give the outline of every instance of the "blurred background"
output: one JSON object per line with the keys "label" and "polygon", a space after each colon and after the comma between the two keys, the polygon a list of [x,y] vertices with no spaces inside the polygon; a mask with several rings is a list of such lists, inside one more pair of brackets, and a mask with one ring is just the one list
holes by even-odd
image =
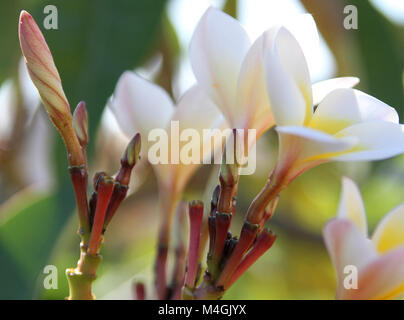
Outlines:
{"label": "blurred background", "polygon": [[[19,11],[25,9],[31,13],[41,28],[52,52],[61,76],[66,94],[73,108],[81,100],[86,100],[89,113],[91,146],[89,152],[91,173],[101,169],[113,174],[118,168],[120,155],[126,143],[108,111],[104,111],[105,105],[123,71],[131,69],[161,85],[176,99],[195,82],[187,56],[188,45],[197,22],[207,8],[212,5],[237,18],[254,40],[269,27],[304,12],[312,13],[321,34],[321,47],[309,62],[313,82],[336,76],[358,76],[361,80],[358,88],[393,106],[404,117],[403,75],[404,65],[404,2],[397,0],[282,0],[229,0],[225,1],[191,0],[96,0],[78,1],[7,0],[0,3],[0,209],[0,299],[62,299],[69,295],[64,270],[75,265],[79,255],[79,237],[75,234],[78,222],[74,209],[74,197],[67,170],[66,154],[60,138],[48,120],[22,64],[17,32]],[[328,164],[312,169],[300,177],[283,193],[276,215],[267,225],[279,235],[274,247],[251,268],[224,296],[229,299],[334,299],[335,274],[323,243],[321,233],[324,223],[336,214],[342,175],[350,176],[358,183],[363,194],[371,231],[383,215],[404,200],[404,155],[393,159],[372,163]],[[99,299],[132,299],[131,284],[134,279],[144,280],[150,288],[159,210],[156,181],[152,170],[146,166],[138,169],[131,189],[132,195],[127,199],[107,231],[103,252],[104,260],[99,269],[99,279],[95,282],[94,291]],[[254,175],[241,177],[237,218],[242,217],[250,202],[264,184],[276,157],[276,135],[270,130],[259,140],[257,170]],[[191,179],[184,195],[185,200],[203,198],[207,177],[216,169],[204,165]],[[48,263],[58,268],[58,290],[43,290],[44,268]],[[50,3],[58,8],[58,30],[47,30],[43,27],[44,7]],[[349,3],[358,8],[358,30],[347,30],[343,28],[344,8]],[[232,230],[239,232],[237,220]]]}

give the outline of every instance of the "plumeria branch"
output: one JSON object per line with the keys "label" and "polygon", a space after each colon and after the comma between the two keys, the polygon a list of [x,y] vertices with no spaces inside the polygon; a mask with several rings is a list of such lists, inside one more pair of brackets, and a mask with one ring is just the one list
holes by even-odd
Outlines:
{"label": "plumeria branch", "polygon": [[209,248],[207,256],[207,268],[201,283],[195,276],[197,272],[198,253],[201,234],[201,228],[203,205],[199,202],[191,202],[190,207],[190,219],[191,231],[188,254],[188,262],[182,295],[182,299],[220,299],[228,288],[266,251],[271,247],[275,239],[275,235],[267,229],[263,229],[263,224],[271,217],[278,199],[275,195],[272,204],[262,216],[258,223],[253,223],[245,219],[239,238],[232,236],[230,229],[232,220],[236,210],[236,197],[238,185],[240,167],[238,163],[229,164],[227,160],[227,152],[230,144],[234,149],[234,153],[237,148],[237,131],[234,130],[223,153],[223,161],[219,175],[220,184],[214,190],[211,202],[210,214],[207,221],[209,232]]}
{"label": "plumeria branch", "polygon": [[19,22],[19,33],[20,43],[29,74],[39,93],[46,110],[51,120],[60,133],[64,141],[68,156],[69,170],[77,204],[79,220],[79,234],[81,238],[81,254],[76,268],[66,269],[70,290],[69,300],[82,299],[90,300],[95,298],[91,288],[93,282],[96,278],[96,273],[98,266],[101,261],[100,248],[103,242],[103,235],[108,224],[126,195],[132,169],[139,159],[140,147],[140,135],[136,134],[129,143],[121,159],[121,167],[115,179],[104,173],[96,173],[94,180],[94,192],[89,204],[87,199],[88,167],[86,149],[88,142],[88,116],[85,103],[80,101],[72,116],[68,101],[64,93],[60,77],[47,44],[37,24],[29,13],[22,11]]}

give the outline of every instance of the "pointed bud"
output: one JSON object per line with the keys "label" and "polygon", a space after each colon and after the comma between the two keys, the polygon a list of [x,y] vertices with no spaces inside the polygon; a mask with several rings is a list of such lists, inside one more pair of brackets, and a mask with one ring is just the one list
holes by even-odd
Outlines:
{"label": "pointed bud", "polygon": [[74,129],[80,144],[83,148],[86,148],[88,141],[88,115],[85,102],[81,101],[77,106],[73,114],[73,127]]}
{"label": "pointed bud", "polygon": [[138,132],[131,140],[127,146],[122,156],[121,161],[121,166],[119,171],[116,177],[117,182],[122,185],[128,186],[130,181],[131,172],[134,166],[140,158],[141,141],[141,137]]}
{"label": "pointed bud", "polygon": [[125,151],[121,159],[121,161],[122,165],[126,165],[132,168],[136,163],[139,159],[141,146],[141,137],[139,133],[137,133],[131,140],[127,146]]}
{"label": "pointed bud", "polygon": [[29,74],[41,97],[43,103],[51,119],[60,131],[64,130],[63,124],[70,123],[71,119],[70,107],[62,87],[62,83],[51,53],[45,40],[38,26],[30,14],[26,11],[22,11],[19,20],[19,37],[21,49],[24,56]]}

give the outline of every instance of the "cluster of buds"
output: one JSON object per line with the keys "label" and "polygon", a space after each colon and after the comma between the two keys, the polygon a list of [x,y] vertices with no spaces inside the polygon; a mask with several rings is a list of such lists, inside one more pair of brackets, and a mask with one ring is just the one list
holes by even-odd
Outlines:
{"label": "cluster of buds", "polygon": [[[209,247],[207,255],[207,265],[202,282],[198,281],[201,274],[201,263],[199,259],[201,229],[204,207],[202,202],[197,201],[191,202],[189,206],[190,234],[187,265],[182,295],[183,299],[219,299],[230,286],[253,264],[268,250],[270,249],[276,238],[275,234],[270,230],[264,227],[265,222],[271,217],[277,202],[277,197],[261,216],[259,223],[253,223],[247,216],[243,224],[239,237],[233,236],[230,230],[231,224],[236,211],[236,201],[240,167],[236,160],[232,163],[226,163],[226,151],[225,149],[219,177],[220,184],[214,190],[211,202],[208,220],[209,242]],[[233,130],[233,146],[237,146],[237,134]]]}
{"label": "cluster of buds", "polygon": [[88,142],[88,116],[85,102],[79,102],[72,116],[68,101],[64,93],[61,80],[48,46],[37,24],[29,13],[22,11],[20,16],[19,27],[20,44],[30,76],[40,95],[44,106],[51,120],[62,136],[68,153],[69,169],[77,204],[79,220],[79,234],[81,238],[81,254],[77,268],[67,269],[66,273],[69,281],[70,289],[70,299],[93,299],[94,297],[91,291],[91,284],[96,276],[96,271],[101,259],[99,253],[100,245],[103,241],[103,235],[107,226],[126,196],[132,170],[139,158],[141,144],[140,134],[136,134],[129,143],[121,159],[121,167],[115,179],[103,172],[95,174],[94,181],[94,192],[89,202],[87,197],[88,177],[88,168],[86,150]]}
{"label": "cluster of buds", "polygon": [[[97,268],[102,258],[99,253],[100,247],[103,242],[104,233],[107,227],[118,208],[126,196],[132,170],[139,158],[140,148],[140,134],[136,134],[129,143],[121,159],[121,166],[119,171],[115,178],[108,175],[104,172],[99,172],[94,175],[94,191],[88,203],[86,192],[87,186],[87,171],[85,167],[70,167],[70,172],[76,196],[76,200],[79,211],[80,223],[79,233],[82,239],[81,246],[81,254],[80,259],[76,268],[70,268],[66,270],[66,274],[69,281],[70,289],[70,294],[69,299],[94,299],[91,289],[91,284],[95,280]],[[86,216],[80,215],[80,212],[88,212]],[[89,226],[85,229],[83,226]]]}

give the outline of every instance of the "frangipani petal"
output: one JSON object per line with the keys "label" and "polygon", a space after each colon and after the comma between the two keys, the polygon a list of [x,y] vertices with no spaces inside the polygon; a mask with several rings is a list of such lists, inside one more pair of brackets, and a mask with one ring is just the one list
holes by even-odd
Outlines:
{"label": "frangipani petal", "polygon": [[[200,165],[205,157],[209,159],[211,155],[220,144],[211,144],[211,148],[206,148],[204,131],[209,129],[222,127],[225,123],[224,118],[216,106],[200,86],[195,85],[186,91],[180,99],[166,130],[172,134],[169,137],[168,158],[170,164],[153,165],[161,183],[167,186],[170,184],[178,190],[182,190],[189,178]],[[173,159],[174,154],[177,154],[178,160]],[[218,143],[221,140],[213,140]]]}
{"label": "frangipani petal", "polygon": [[318,106],[315,111],[312,119],[309,125],[312,128],[332,134],[334,134],[349,126],[361,121],[361,115],[356,98],[351,89],[336,89],[327,95]]}
{"label": "frangipani petal", "polygon": [[339,207],[337,213],[337,217],[343,219],[348,219],[358,227],[362,232],[365,237],[367,237],[367,226],[366,215],[364,206],[363,201],[359,189],[355,183],[351,179],[344,177],[342,181],[342,189],[340,198]]}
{"label": "frangipani petal", "polygon": [[[377,227],[373,234],[372,239],[378,251],[382,253],[389,251],[395,248],[400,245],[404,245],[404,204],[401,204],[388,213],[381,221]],[[404,264],[402,267],[404,268]]]}
{"label": "frangipani petal", "polygon": [[404,152],[404,129],[403,125],[382,121],[372,121],[353,125],[337,133],[336,136],[340,138],[354,137],[358,139],[358,145],[349,152],[342,154],[333,156],[332,159],[340,161],[362,161],[379,160],[389,158]]}
{"label": "frangipani petal", "polygon": [[200,86],[195,85],[186,91],[179,100],[171,121],[179,121],[180,130],[191,128],[197,130],[202,135],[203,129],[209,129],[213,127],[217,127],[224,120],[218,108],[206,94],[204,90]]}
{"label": "frangipani petal", "polygon": [[362,121],[368,121],[379,120],[388,122],[399,123],[399,118],[396,110],[385,103],[361,91],[354,89],[345,89],[351,92],[351,94],[354,94],[361,114]]}
{"label": "frangipani petal", "polygon": [[310,77],[306,61],[303,53],[298,43],[291,33],[283,27],[274,27],[265,32],[264,37],[264,59],[265,75],[268,95],[276,125],[302,125],[310,120],[312,115],[312,98]]}
{"label": "frangipani petal", "polygon": [[299,14],[288,16],[284,21],[280,21],[279,24],[283,25],[294,37],[297,41],[306,59],[309,71],[313,70],[318,63],[317,59],[321,53],[320,44],[320,40],[319,35],[315,21],[311,14],[305,13],[307,14]]}
{"label": "frangipani petal", "polygon": [[[280,142],[280,154],[298,153],[298,160],[303,161],[324,160],[334,155],[348,150],[357,144],[357,140],[353,137],[343,139],[339,139],[333,136],[323,132],[300,126],[281,126],[276,128],[277,133],[278,131]],[[279,160],[280,164],[283,160]]]}
{"label": "frangipani petal", "polygon": [[382,121],[398,123],[398,116],[395,109],[380,101],[358,90],[347,88],[341,88],[333,91],[324,98],[317,108],[309,125],[310,127],[333,134],[349,126],[359,122]]}
{"label": "frangipani petal", "polygon": [[344,275],[345,277],[344,270],[347,266],[354,266],[359,270],[378,257],[377,253],[370,240],[365,237],[360,229],[349,220],[336,218],[326,224],[323,231],[323,234],[326,246],[337,273],[338,281],[337,298],[340,298],[345,289],[343,285]]}
{"label": "frangipani petal", "polygon": [[353,77],[338,77],[340,78],[335,78],[317,82],[312,85],[313,99],[313,105],[317,105],[331,92],[336,89],[341,88],[351,88],[355,86],[360,82],[359,78]]}
{"label": "frangipani petal", "polygon": [[209,8],[203,16],[197,26],[191,41],[189,52],[191,64],[196,78],[199,84],[213,100],[221,110],[230,124],[234,126],[234,114],[233,110],[236,100],[237,82],[242,62],[250,46],[250,41],[247,34],[238,22],[230,16],[216,9]]}
{"label": "frangipani petal", "polygon": [[354,290],[343,290],[337,298],[344,299],[363,299],[379,300],[394,299],[403,295],[404,291],[404,247],[399,247],[367,264],[366,266],[359,270],[358,279],[358,289]]}
{"label": "frangipani petal", "polygon": [[173,104],[168,94],[160,87],[144,79],[132,72],[128,71],[123,73],[118,82],[113,96],[110,101],[109,106],[112,110],[121,128],[128,137],[132,136],[137,132],[141,133],[143,145],[147,150],[147,144],[149,131],[155,128],[160,128],[165,129],[174,111]]}
{"label": "frangipani petal", "polygon": [[236,105],[234,109],[235,119],[235,128],[253,128],[257,130],[257,134],[258,136],[274,124],[272,115],[270,110],[270,106],[266,87],[265,76],[263,68],[263,53],[264,37],[260,36],[251,47],[246,56],[241,67],[238,83],[237,98]]}
{"label": "frangipani petal", "polygon": [[[218,139],[213,140],[218,144],[204,144],[204,140],[208,140],[210,136],[210,129],[223,129],[229,127],[216,105],[212,101],[206,94],[204,90],[199,86],[195,85],[186,91],[179,101],[178,106],[173,116],[174,121],[179,121],[180,129],[180,133],[186,136],[188,132],[183,130],[191,129],[197,132],[199,139],[198,139],[200,150],[200,162],[202,163],[203,159],[210,158],[211,154],[220,144]],[[184,140],[183,144],[187,144],[189,146],[188,142]]]}

